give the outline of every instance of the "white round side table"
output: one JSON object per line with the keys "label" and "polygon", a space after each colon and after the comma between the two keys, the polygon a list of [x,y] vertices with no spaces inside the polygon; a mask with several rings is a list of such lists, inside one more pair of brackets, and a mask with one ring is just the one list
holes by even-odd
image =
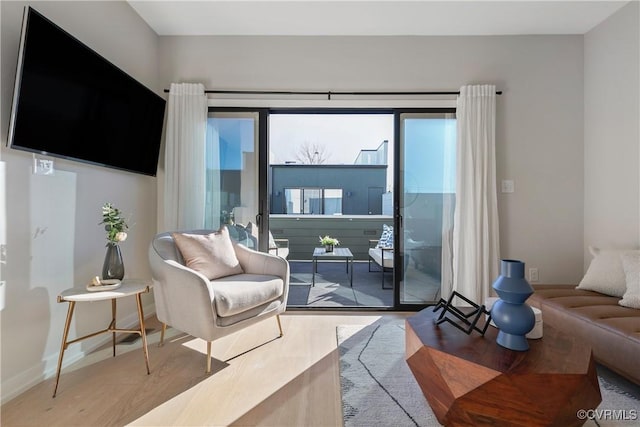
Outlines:
{"label": "white round side table", "polygon": [[[66,349],[69,345],[94,336],[104,333],[112,333],[113,356],[115,357],[116,353],[116,333],[134,333],[139,334],[142,338],[142,344],[147,372],[150,375],[147,344],[143,310],[141,298],[141,294],[149,292],[150,286],[146,281],[134,279],[124,279],[120,287],[114,290],[100,291],[88,291],[85,286],[69,288],[60,293],[57,298],[58,303],[68,302],[69,304],[63,335],[60,353],[58,363],[53,397],[56,396],[64,353]],[[72,340],[68,340],[68,335],[75,306],[79,302],[93,302],[102,300],[111,300],[112,314],[112,318],[108,327],[104,329]],[[139,329],[120,329],[116,327],[116,300],[128,296],[135,296],[136,298],[139,323]]]}

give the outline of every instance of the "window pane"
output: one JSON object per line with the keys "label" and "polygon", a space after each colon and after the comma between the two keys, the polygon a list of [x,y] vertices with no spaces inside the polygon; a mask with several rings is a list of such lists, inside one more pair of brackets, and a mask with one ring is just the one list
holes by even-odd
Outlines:
{"label": "window pane", "polygon": [[331,215],[342,214],[342,189],[324,189],[324,215]]}
{"label": "window pane", "polygon": [[287,214],[302,214],[302,189],[285,189],[284,192],[285,199],[285,203],[284,212]]}
{"label": "window pane", "polygon": [[230,224],[237,223],[245,225],[250,221],[254,221],[257,213],[257,143],[257,123],[258,117],[256,113],[232,113],[217,112],[209,114],[207,123],[206,158],[207,171],[206,186],[205,227],[209,229],[217,229],[222,224]]}
{"label": "window pane", "polygon": [[321,205],[321,193],[320,189],[304,189],[303,192],[304,204],[303,213],[308,214],[322,214]]}
{"label": "window pane", "polygon": [[453,207],[455,200],[455,158],[456,122],[454,117],[443,114],[402,114],[401,119],[401,140],[403,153],[401,166],[403,187],[400,196],[401,213],[403,220],[399,236],[402,240],[403,278],[400,284],[400,302],[406,304],[422,304],[436,301],[442,296],[441,285],[447,279],[447,270],[442,268],[450,263],[449,254],[450,240],[452,233]]}

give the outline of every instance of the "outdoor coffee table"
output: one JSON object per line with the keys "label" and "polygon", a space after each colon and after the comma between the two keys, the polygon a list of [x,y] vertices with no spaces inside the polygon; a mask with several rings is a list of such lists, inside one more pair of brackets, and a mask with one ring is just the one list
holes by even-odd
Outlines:
{"label": "outdoor coffee table", "polygon": [[471,425],[538,425],[581,426],[585,420],[577,417],[578,411],[595,409],[602,400],[595,365],[590,347],[579,340],[545,324],[543,339],[529,340],[530,350],[521,352],[507,349],[496,344],[497,329],[490,326],[483,336],[475,331],[468,335],[451,324],[436,325],[434,321],[441,314],[430,307],[406,319],[406,361],[439,422],[446,426]]}
{"label": "outdoor coffee table", "polygon": [[340,260],[344,259],[346,264],[346,271],[350,276],[350,286],[353,287],[353,255],[349,248],[334,248],[334,250],[327,253],[324,247],[315,247],[312,258],[312,267],[313,271],[312,278],[312,286],[315,286],[315,275],[317,272],[317,266],[318,260]]}

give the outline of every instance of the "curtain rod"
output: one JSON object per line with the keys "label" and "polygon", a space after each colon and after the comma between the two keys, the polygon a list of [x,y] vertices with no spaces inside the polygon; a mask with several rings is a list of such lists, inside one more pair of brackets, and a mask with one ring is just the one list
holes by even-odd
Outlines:
{"label": "curtain rod", "polygon": [[[359,95],[366,96],[403,95],[403,96],[438,95],[459,95],[460,91],[406,91],[396,92],[374,91],[294,91],[281,91],[259,90],[205,90],[205,94],[231,94],[254,95],[326,95],[328,100],[331,100],[331,95],[338,95],[357,96]],[[496,91],[496,95],[502,95],[502,91]],[[170,89],[164,89],[164,93],[169,93]]]}

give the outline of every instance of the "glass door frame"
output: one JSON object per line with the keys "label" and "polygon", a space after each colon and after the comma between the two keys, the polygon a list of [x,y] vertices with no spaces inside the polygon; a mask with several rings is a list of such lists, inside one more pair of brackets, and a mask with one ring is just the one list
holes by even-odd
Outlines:
{"label": "glass door frame", "polygon": [[413,304],[401,303],[400,285],[404,280],[404,262],[405,258],[403,232],[403,219],[401,213],[401,196],[404,192],[404,166],[402,162],[405,153],[402,141],[403,132],[401,127],[402,123],[401,115],[406,114],[455,114],[457,110],[453,107],[448,108],[394,108],[394,188],[393,194],[394,212],[394,263],[393,274],[394,310],[399,311],[418,311],[434,304],[431,302],[417,303]]}
{"label": "glass door frame", "polygon": [[[393,280],[393,305],[389,307],[375,308],[367,308],[367,310],[384,311],[418,311],[434,304],[430,302],[422,304],[408,304],[400,302],[400,284],[404,278],[403,264],[405,256],[402,250],[404,242],[400,237],[402,232],[401,199],[400,195],[404,188],[404,181],[401,171],[401,161],[404,154],[404,148],[401,142],[401,115],[407,113],[456,113],[455,107],[387,108],[374,107],[368,108],[333,108],[329,107],[309,108],[276,108],[226,107],[209,107],[208,112],[253,112],[258,114],[258,213],[256,217],[256,223],[259,228],[259,251],[268,252],[269,218],[270,206],[269,187],[270,183],[269,168],[269,160],[268,123],[270,114],[394,114],[394,120],[393,163],[394,167],[393,176],[393,194],[394,211],[393,215],[394,235],[394,257]],[[345,310],[363,310],[357,307],[345,307]]]}
{"label": "glass door frame", "polygon": [[257,178],[258,186],[258,212],[255,219],[255,223],[258,227],[259,232],[258,237],[258,250],[264,252],[268,252],[269,231],[269,208],[268,185],[269,181],[268,170],[269,170],[268,163],[268,124],[269,108],[235,107],[214,107],[210,106],[207,113],[254,113],[258,115],[257,147],[258,153],[258,174]]}

